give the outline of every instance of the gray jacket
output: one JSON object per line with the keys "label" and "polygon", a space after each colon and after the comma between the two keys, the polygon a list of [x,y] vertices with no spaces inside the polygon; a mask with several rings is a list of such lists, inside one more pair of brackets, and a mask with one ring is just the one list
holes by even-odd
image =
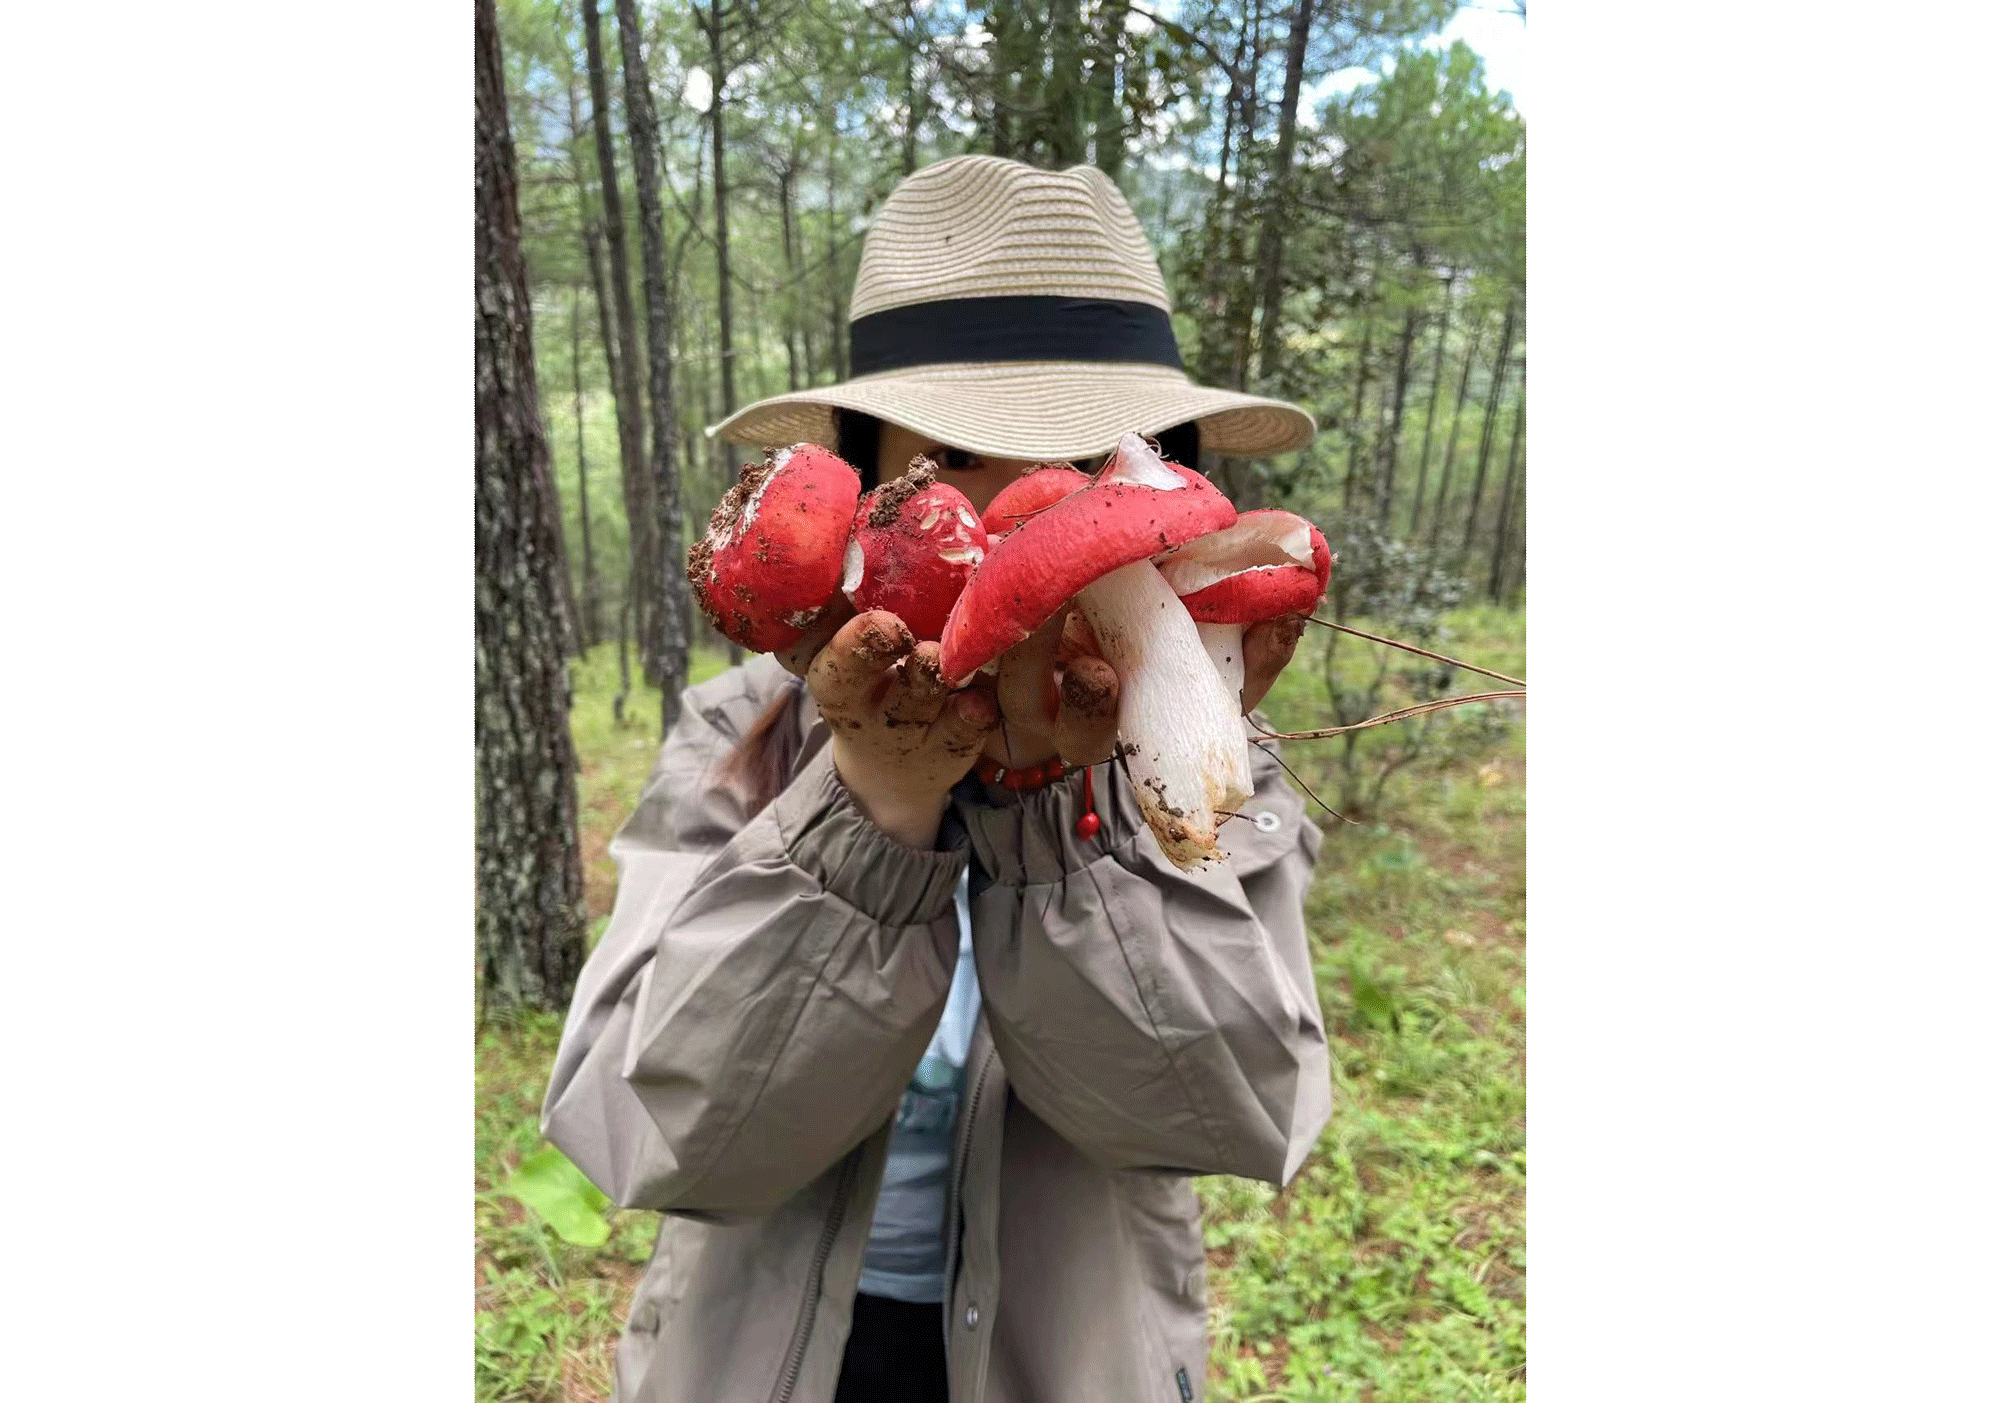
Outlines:
{"label": "gray jacket", "polygon": [[617,1203],[667,1214],[618,1353],[618,1397],[626,1403],[826,1403],[834,1394],[894,1111],[941,1016],[958,944],[953,888],[971,863],[971,929],[984,1012],[967,1063],[952,1176],[945,1315],[953,1403],[1200,1398],[1207,1357],[1203,1243],[1190,1174],[1229,1173],[1282,1184],[1298,1170],[1331,1111],[1328,1060],[1301,909],[1321,834],[1260,751],[1257,795],[1223,832],[1230,861],[1191,875],[1165,861],[1113,766],[1096,767],[1097,838],[1078,840],[1082,776],[1024,795],[960,786],[935,852],[914,850],[883,835],[855,808],[831,766],[823,727],[808,699],[800,712],[801,757],[789,787],[758,815],[717,774],[719,760],[791,679],[766,656],[690,691],[637,810],[611,844],[622,873],[612,923],[582,972],[543,1111],[544,1133]]}

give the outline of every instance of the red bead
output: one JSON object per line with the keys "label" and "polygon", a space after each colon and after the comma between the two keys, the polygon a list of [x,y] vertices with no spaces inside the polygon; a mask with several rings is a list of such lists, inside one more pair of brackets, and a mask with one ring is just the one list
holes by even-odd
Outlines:
{"label": "red bead", "polygon": [[1094,812],[1086,812],[1077,820],[1076,829],[1080,838],[1087,841],[1096,835],[1100,827],[1100,817]]}

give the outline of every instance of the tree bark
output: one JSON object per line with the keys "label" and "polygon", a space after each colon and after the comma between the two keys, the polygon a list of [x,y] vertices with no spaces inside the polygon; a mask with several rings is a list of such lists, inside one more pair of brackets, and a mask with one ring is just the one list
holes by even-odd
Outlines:
{"label": "tree bark", "polygon": [[1363,433],[1362,429],[1365,395],[1369,374],[1373,323],[1372,282],[1369,291],[1364,294],[1364,338],[1358,359],[1354,405],[1350,417],[1350,453],[1347,475],[1343,490],[1343,512],[1352,511],[1359,470]]}
{"label": "tree bark", "polygon": [[[699,496],[711,509],[726,487],[726,466],[720,458],[727,445],[709,447],[701,428],[715,422],[713,389],[709,372],[707,301],[696,297],[674,320],[675,365],[687,368],[679,383],[693,404],[695,423],[683,425],[684,496]],[[705,124],[697,130],[693,163],[694,179],[690,199],[684,211],[687,218],[676,244],[673,284],[679,290],[683,256],[691,240],[701,231],[706,217],[707,159],[705,154],[708,135]],[[711,480],[720,472],[725,480],[718,484]],[[699,630],[705,623],[693,621],[692,627]]]}
{"label": "tree bark", "polygon": [[1488,463],[1492,434],[1507,376],[1515,321],[1515,307],[1510,298],[1505,310],[1500,347],[1495,359],[1482,432],[1475,483],[1460,549],[1462,553],[1470,550],[1476,528]]}
{"label": "tree bark", "polygon": [[648,583],[659,615],[659,676],[662,736],[670,732],[680,716],[680,695],[687,683],[690,599],[683,568],[684,554],[671,350],[673,314],[667,273],[657,165],[658,133],[634,0],[617,0],[628,124],[638,186],[647,312],[647,335],[652,423],[651,481],[654,495],[657,554]]}
{"label": "tree bark", "polygon": [[1477,358],[1485,327],[1484,320],[1475,321],[1474,332],[1463,363],[1460,382],[1440,473],[1438,492],[1434,505],[1429,545],[1432,550],[1437,549],[1443,526],[1462,413],[1468,396],[1469,380]]}
{"label": "tree bark", "polygon": [[904,58],[903,80],[905,103],[905,119],[902,137],[902,170],[905,177],[915,172],[917,164],[917,137],[920,119],[915,73],[918,37],[914,32],[916,23],[914,10],[911,14],[912,33],[905,36],[902,46]]}
{"label": "tree bark", "polygon": [[[648,580],[658,579],[657,511],[645,447],[644,411],[640,392],[637,319],[630,291],[625,223],[610,122],[610,105],[596,0],[581,0],[593,110],[592,117],[609,252],[609,278],[618,336],[618,352],[613,366],[623,488],[632,569],[627,579]],[[635,598],[633,623],[644,677],[657,682],[663,650],[658,604],[649,588]]]}
{"label": "tree bark", "polygon": [[1414,541],[1418,535],[1423,502],[1427,487],[1428,467],[1435,415],[1442,388],[1442,374],[1453,292],[1455,285],[1456,269],[1450,269],[1447,276],[1432,377],[1430,401],[1427,410],[1420,456],[1419,473],[1407,534],[1408,539]]}
{"label": "tree bark", "polygon": [[1501,602],[1503,566],[1506,560],[1514,503],[1517,466],[1524,421],[1526,390],[1518,397],[1510,441],[1505,475],[1501,492],[1500,517],[1497,525],[1488,586],[1489,597],[1496,603]]}
{"label": "tree bark", "polygon": [[[580,292],[573,289],[571,324],[574,417],[576,429],[577,468],[580,537],[582,550],[583,588],[580,618],[580,650],[586,651],[602,638],[601,609],[602,588],[591,543],[587,460],[581,368],[581,339]],[[594,243],[587,229],[587,241]]]}
{"label": "tree bark", "polygon": [[[1229,179],[1237,118],[1241,107],[1240,76],[1250,42],[1248,21],[1240,28],[1230,74],[1231,88],[1224,102],[1225,119],[1216,182],[1204,234],[1200,292],[1197,300],[1198,330],[1197,373],[1201,380],[1210,384],[1224,380],[1226,373],[1225,350],[1228,343],[1227,296],[1222,280],[1236,215]],[[1243,176],[1238,172],[1239,187]]]}
{"label": "tree bark", "polygon": [[[572,365],[578,468],[579,518],[583,565],[583,591],[579,620],[579,644],[585,651],[603,639],[602,608],[602,584],[591,543],[581,366],[580,293],[573,289],[572,320]],[[574,81],[565,84],[572,150],[572,172],[593,300],[598,303],[601,326],[604,320],[598,227],[592,213],[580,149],[583,142],[582,123]],[[607,336],[607,366],[612,366]]]}
{"label": "tree bark", "polygon": [[494,0],[478,0],[475,19],[476,198],[475,269],[475,475],[476,928],[482,1009],[528,1005],[557,1011],[568,1006],[583,959],[583,885],[576,825],[576,762],[568,726],[570,691],[555,570],[564,568],[559,517],[535,383],[529,287],[521,246],[517,187]]}
{"label": "tree bark", "polygon": [[626,584],[618,616],[618,651],[619,689],[613,700],[613,714],[614,724],[621,727],[625,724],[625,707],[632,689],[630,665],[630,643],[635,599],[639,589],[639,583],[635,576],[636,564],[628,558]]}
{"label": "tree bark", "polygon": [[1227,385],[1240,392],[1247,388],[1256,310],[1256,288],[1246,272],[1252,265],[1243,246],[1244,210],[1257,210],[1261,197],[1251,161],[1256,144],[1259,115],[1258,91],[1264,54],[1263,29],[1265,13],[1261,0],[1256,0],[1250,11],[1249,71],[1242,92],[1242,112],[1239,120],[1238,213],[1233,223],[1229,251],[1230,284],[1229,339],[1232,354]]}
{"label": "tree bark", "polygon": [[842,314],[838,257],[835,154],[839,143],[837,106],[829,98],[825,107],[826,144],[825,184],[826,202],[825,249],[826,260],[824,273],[827,297],[829,359],[835,382],[844,381],[848,374],[847,346]]}
{"label": "tree bark", "polygon": [[1296,120],[1314,0],[1297,0],[1291,20],[1276,150],[1263,201],[1257,252],[1260,311],[1257,363],[1260,380],[1270,377],[1277,357],[1283,298],[1281,243],[1289,206],[1289,187],[1296,140]]}
{"label": "tree bark", "polygon": [[1403,421],[1411,352],[1416,333],[1417,313],[1414,307],[1407,310],[1399,343],[1395,380],[1385,439],[1381,446],[1375,519],[1387,530],[1392,512],[1400,446],[1400,434]]}
{"label": "tree bark", "polygon": [[801,390],[798,304],[799,288],[792,204],[792,185],[797,169],[797,154],[795,150],[779,174],[778,183],[782,244],[786,282],[782,309],[787,367],[787,386],[789,393]]}
{"label": "tree bark", "polygon": [[728,227],[728,193],[724,120],[724,90],[728,74],[724,64],[723,42],[724,8],[719,0],[708,7],[705,20],[700,6],[694,9],[708,36],[713,93],[708,114],[710,118],[715,240],[717,254],[719,361],[723,419],[733,414],[736,410],[734,337]]}
{"label": "tree bark", "polygon": [[1013,76],[1013,69],[1006,61],[1017,22],[1015,5],[1004,1],[986,7],[985,24],[993,40],[994,65],[991,84],[988,123],[988,137],[991,154],[1012,159],[1017,155],[1015,136],[1008,96],[1008,85]]}
{"label": "tree bark", "polygon": [[1085,96],[1082,90],[1083,58],[1081,0],[1050,0],[1047,37],[1050,51],[1049,73],[1043,89],[1050,159],[1055,168],[1065,168],[1085,161]]}
{"label": "tree bark", "polygon": [[1118,82],[1125,45],[1124,26],[1128,10],[1127,0],[1110,0],[1103,7],[1088,84],[1091,97],[1092,133],[1092,161],[1115,181],[1120,176],[1125,158],[1124,123],[1120,108]]}

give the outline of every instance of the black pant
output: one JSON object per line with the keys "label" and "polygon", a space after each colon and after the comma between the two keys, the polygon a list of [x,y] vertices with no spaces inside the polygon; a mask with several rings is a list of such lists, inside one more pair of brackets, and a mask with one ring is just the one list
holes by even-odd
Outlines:
{"label": "black pant", "polygon": [[852,1329],[847,1342],[835,1403],[949,1403],[941,1304],[911,1303],[859,1293],[855,1298]]}

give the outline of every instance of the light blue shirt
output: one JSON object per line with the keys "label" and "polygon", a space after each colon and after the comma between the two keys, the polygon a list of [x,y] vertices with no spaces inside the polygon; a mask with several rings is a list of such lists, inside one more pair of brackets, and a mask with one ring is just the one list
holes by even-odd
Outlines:
{"label": "light blue shirt", "polygon": [[942,1301],[945,1257],[945,1211],[952,1157],[952,1139],[965,1078],[964,1068],[981,1005],[971,945],[967,875],[962,873],[954,896],[960,936],[958,959],[942,1017],[903,1097],[894,1120],[882,1187],[871,1228],[859,1284],[861,1293],[918,1303]]}

